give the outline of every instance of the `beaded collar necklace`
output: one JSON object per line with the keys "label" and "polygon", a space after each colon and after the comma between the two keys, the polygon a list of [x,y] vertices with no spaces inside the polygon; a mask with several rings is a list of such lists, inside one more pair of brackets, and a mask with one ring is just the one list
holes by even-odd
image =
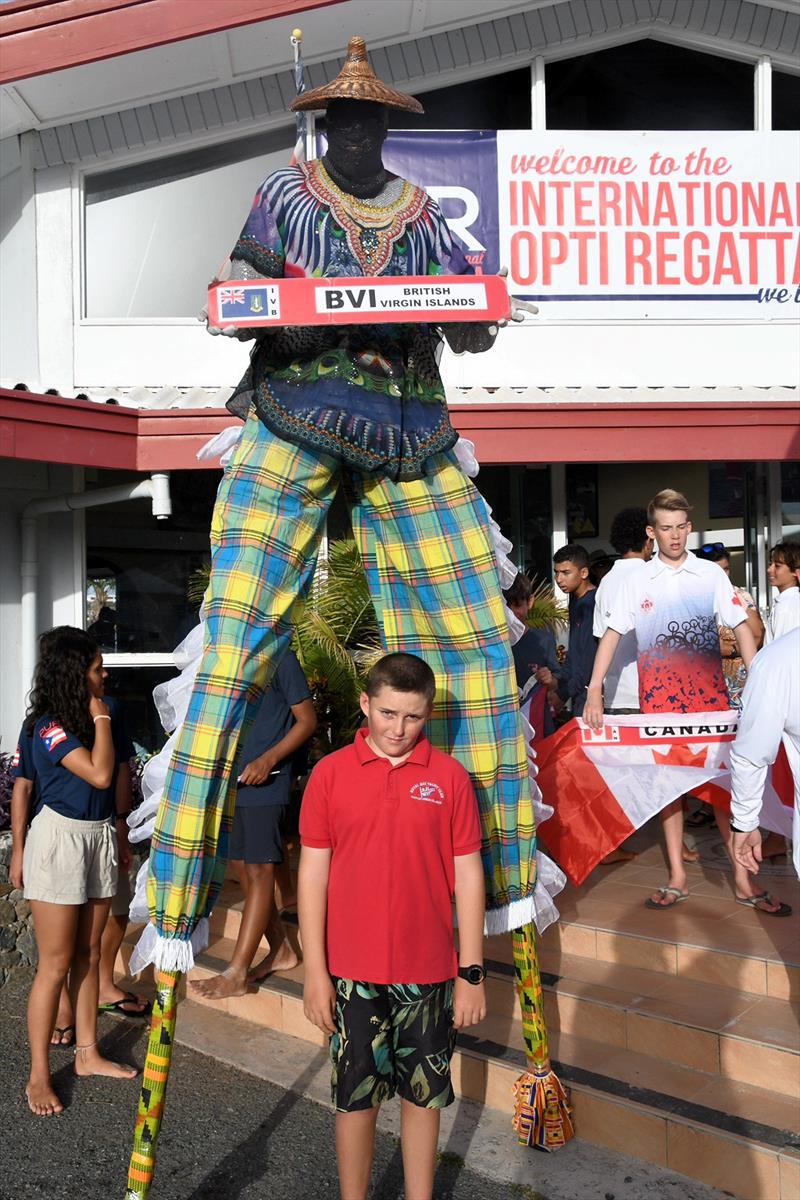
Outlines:
{"label": "beaded collar necklace", "polygon": [[410,222],[417,218],[427,204],[428,198],[424,190],[397,176],[389,176],[385,185],[375,197],[357,197],[342,189],[331,177],[320,159],[302,165],[309,191],[320,204],[329,209],[334,219],[345,233],[349,248],[360,265],[364,275],[376,275],[384,271],[391,259],[394,245]]}

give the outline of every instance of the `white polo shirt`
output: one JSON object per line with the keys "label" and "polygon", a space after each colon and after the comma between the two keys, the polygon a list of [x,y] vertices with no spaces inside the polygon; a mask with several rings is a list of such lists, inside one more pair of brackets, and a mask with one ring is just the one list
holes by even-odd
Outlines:
{"label": "white polo shirt", "polygon": [[699,712],[730,709],[730,702],[721,663],[718,624],[734,629],[746,619],[746,614],[726,574],[717,564],[702,560],[689,553],[681,565],[675,569],[658,555],[646,563],[641,571],[632,572],[607,620],[608,626],[623,635],[633,630],[637,640],[637,665],[639,680],[639,706],[642,712]]}
{"label": "white polo shirt", "polygon": [[800,587],[789,587],[777,595],[770,608],[766,626],[765,643],[769,643],[800,627]]}
{"label": "white polo shirt", "polygon": [[731,750],[731,818],[738,828],[748,831],[757,829],[768,768],[775,760],[782,741],[792,772],[794,787],[793,851],[795,869],[800,877],[800,628],[796,628],[758,653],[754,661],[743,693],[743,706],[736,737]]}
{"label": "white polo shirt", "polygon": [[[604,705],[607,710],[624,708],[639,709],[639,691],[637,661],[637,643],[635,631],[631,630],[622,637],[605,680],[604,691]],[[596,638],[601,638],[609,626],[608,621],[611,613],[619,603],[619,598],[637,571],[641,571],[647,565],[642,558],[618,559],[609,573],[604,576],[597,589],[595,600],[593,632]]]}

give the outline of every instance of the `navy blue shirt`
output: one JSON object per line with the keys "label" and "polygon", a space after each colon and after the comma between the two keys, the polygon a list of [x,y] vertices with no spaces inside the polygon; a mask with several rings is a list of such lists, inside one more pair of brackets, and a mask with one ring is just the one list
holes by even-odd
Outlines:
{"label": "navy blue shirt", "polygon": [[593,626],[596,589],[593,588],[577,600],[572,594],[569,601],[569,646],[565,660],[557,673],[559,695],[564,702],[572,701],[572,716],[581,716],[586,702],[586,689],[592,674],[596,649],[596,640],[593,634]]}
{"label": "navy blue shirt", "polygon": [[77,737],[48,715],[41,717],[35,724],[31,738],[33,777],[38,787],[37,810],[44,805],[69,818],[95,821],[108,819],[115,814],[114,798],[119,764],[128,760],[134,752],[121,709],[115,700],[109,697],[104,699],[112,718],[111,729],[115,755],[115,763],[111,784],[105,789],[96,788],[80,778],[62,765],[63,758],[74,749],[86,748]]}
{"label": "navy blue shirt", "polygon": [[546,667],[555,672],[558,667],[555,638],[551,630],[545,629],[536,629],[527,627],[520,640],[513,645],[512,650],[516,673],[517,687],[523,688],[537,667]]}
{"label": "navy blue shirt", "polygon": [[[270,687],[265,694],[239,754],[238,771],[276,745],[285,737],[296,721],[290,708],[310,698],[310,693],[304,673],[293,651],[287,648],[278,666]],[[292,755],[276,765],[277,774],[272,775],[260,786],[239,785],[235,804],[245,806],[288,804],[290,791]]]}
{"label": "navy blue shirt", "polygon": [[12,760],[12,780],[22,778],[31,782],[35,781],[35,770],[33,764],[33,745],[32,732],[27,729],[23,724]]}
{"label": "navy blue shirt", "polygon": [[23,723],[12,760],[12,780],[24,779],[32,783],[33,787],[28,817],[29,824],[41,806],[40,790],[36,778],[36,773],[33,761],[33,732]]}

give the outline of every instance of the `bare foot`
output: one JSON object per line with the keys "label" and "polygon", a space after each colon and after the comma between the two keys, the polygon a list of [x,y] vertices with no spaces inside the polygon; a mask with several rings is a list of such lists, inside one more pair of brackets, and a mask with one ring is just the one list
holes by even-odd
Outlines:
{"label": "bare foot", "polygon": [[637,853],[625,851],[621,849],[617,849],[602,859],[599,865],[614,865],[620,863],[635,861],[638,857]]}
{"label": "bare foot", "polygon": [[75,1053],[74,1072],[78,1077],[102,1076],[127,1080],[135,1078],[139,1072],[135,1068],[106,1059],[99,1053],[96,1042],[90,1046],[76,1047]]}
{"label": "bare foot", "polygon": [[206,979],[189,981],[192,990],[206,998],[217,999],[246,995],[248,983],[248,975],[246,971],[229,968],[220,974]]}
{"label": "bare foot", "polygon": [[684,841],[682,844],[682,859],[684,863],[694,863],[699,861],[700,857],[700,853],[698,850],[690,848]]}
{"label": "bare foot", "polygon": [[29,1080],[25,1093],[26,1099],[31,1112],[38,1116],[50,1116],[60,1114],[63,1110],[63,1106],[55,1092],[48,1076],[46,1081],[40,1081]]}
{"label": "bare foot", "polygon": [[294,969],[299,963],[299,957],[288,942],[283,942],[273,954],[272,950],[257,964],[248,972],[248,982],[253,983],[259,982],[275,971],[286,971]]}

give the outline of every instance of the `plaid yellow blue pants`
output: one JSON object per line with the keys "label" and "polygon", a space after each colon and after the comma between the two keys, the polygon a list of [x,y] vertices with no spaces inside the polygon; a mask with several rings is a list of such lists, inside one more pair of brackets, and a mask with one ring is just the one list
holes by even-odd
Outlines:
{"label": "plaid yellow blue pants", "polygon": [[[187,936],[196,916],[209,912],[222,880],[235,796],[234,769],[240,732],[251,706],[256,705],[290,639],[297,606],[310,588],[328,508],[340,483],[343,467],[335,458],[279,440],[252,414],[221,483],[212,523],[212,574],[206,598],[206,644],[187,715],[173,755],[152,843],[148,896],[152,915],[164,936]],[[350,474],[351,518],[386,649],[417,654],[429,663],[437,680],[436,702],[427,730],[431,743],[460,760],[472,777],[481,811],[488,908],[497,908],[530,895],[535,883],[535,833],[526,755],[507,625],[484,501],[449,453],[440,456],[425,479],[399,482]]]}

